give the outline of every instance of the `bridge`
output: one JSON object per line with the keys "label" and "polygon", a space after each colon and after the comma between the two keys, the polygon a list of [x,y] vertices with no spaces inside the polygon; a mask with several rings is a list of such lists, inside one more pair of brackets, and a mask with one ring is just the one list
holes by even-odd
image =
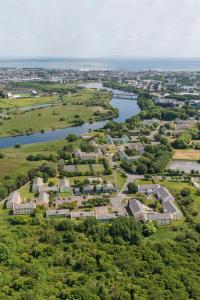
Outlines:
{"label": "bridge", "polygon": [[137,100],[135,99],[137,99],[137,95],[133,94],[123,93],[119,93],[113,92],[112,94],[113,98],[129,99]]}

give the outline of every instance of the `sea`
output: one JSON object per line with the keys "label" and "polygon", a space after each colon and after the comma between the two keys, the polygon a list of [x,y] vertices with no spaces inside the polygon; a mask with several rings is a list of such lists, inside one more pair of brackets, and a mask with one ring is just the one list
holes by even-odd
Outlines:
{"label": "sea", "polygon": [[143,71],[147,70],[168,71],[200,71],[200,58],[193,59],[163,58],[125,58],[64,58],[4,58],[0,58],[0,68],[35,68],[58,69],[94,70],[110,70],[117,71],[115,70],[128,71]]}

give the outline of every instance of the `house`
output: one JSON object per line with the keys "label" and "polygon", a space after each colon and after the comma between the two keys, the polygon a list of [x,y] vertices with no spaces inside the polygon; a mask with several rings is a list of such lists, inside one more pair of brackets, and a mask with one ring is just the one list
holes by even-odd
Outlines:
{"label": "house", "polygon": [[166,202],[167,201],[174,201],[175,199],[170,193],[167,188],[163,187],[160,187],[157,191],[157,198],[162,201],[162,203]]}
{"label": "house", "polygon": [[157,192],[160,187],[160,185],[158,184],[148,184],[144,185],[138,185],[138,192],[141,193],[149,195],[149,194],[153,194],[157,193]]}
{"label": "house", "polygon": [[71,212],[71,218],[81,219],[95,217],[95,215],[94,211],[78,211],[76,212]]}
{"label": "house", "polygon": [[52,217],[71,217],[71,213],[69,209],[65,209],[55,210],[51,209],[53,210],[47,210],[46,212],[46,216],[47,218]]}
{"label": "house", "polygon": [[102,193],[102,191],[103,185],[101,184],[97,184],[95,187],[95,192],[98,193]]}
{"label": "house", "polygon": [[35,210],[36,206],[36,204],[32,202],[26,202],[24,203],[19,203],[21,204],[15,203],[13,205],[13,214],[16,215],[26,215],[33,214]]}
{"label": "house", "polygon": [[113,144],[113,138],[109,135],[107,135],[105,136],[106,144],[111,145]]}
{"label": "house", "polygon": [[129,157],[124,151],[120,150],[119,149],[118,153],[120,160],[123,161],[128,162],[129,161]]}
{"label": "house", "polygon": [[109,220],[113,219],[117,217],[115,214],[112,213],[110,214],[96,215],[96,219],[99,220]]}
{"label": "house", "polygon": [[103,184],[102,191],[105,193],[112,193],[116,191],[116,190],[113,184],[109,183],[108,183],[104,185]]}
{"label": "house", "polygon": [[70,188],[69,180],[65,177],[61,179],[60,182],[59,188],[60,192],[61,193],[65,193],[70,192],[71,189]]}
{"label": "house", "polygon": [[167,213],[170,213],[172,217],[173,220],[178,220],[182,218],[182,214],[178,208],[176,206],[174,202],[170,201],[167,201],[163,203],[163,211]]}
{"label": "house", "polygon": [[18,191],[15,191],[11,193],[8,197],[6,205],[7,209],[13,209],[13,205],[16,204],[20,204],[22,202],[20,194]]}
{"label": "house", "polygon": [[83,160],[96,160],[101,158],[102,157],[102,153],[100,149],[96,149],[96,151],[95,152],[91,152],[87,153],[88,152],[83,152],[79,149],[78,148],[75,152],[75,158],[77,158]]}
{"label": "house", "polygon": [[94,186],[92,185],[85,185],[87,186],[83,186],[83,194],[93,194],[94,192]]}
{"label": "house", "polygon": [[39,205],[46,207],[49,207],[49,194],[45,192],[41,192],[40,191],[39,196],[36,202],[38,206]]}
{"label": "house", "polygon": [[160,124],[160,120],[156,118],[151,118],[153,119],[147,119],[143,120],[143,123],[148,126],[151,126],[156,123],[159,124]]}
{"label": "house", "polygon": [[73,188],[74,195],[79,196],[81,193],[80,187],[74,187],[74,190]]}
{"label": "house", "polygon": [[137,199],[133,199],[128,202],[128,207],[130,211],[137,221],[138,220],[144,221],[145,219],[145,212],[147,208],[147,207],[138,200]]}
{"label": "house", "polygon": [[127,144],[129,141],[129,137],[126,135],[122,135],[122,137],[118,138],[113,138],[113,142],[116,144]]}
{"label": "house", "polygon": [[172,107],[174,108],[179,106],[180,104],[180,102],[175,99],[170,99],[160,98],[156,100],[155,101],[155,105],[157,105],[163,107]]}
{"label": "house", "polygon": [[140,134],[140,130],[138,129],[133,129],[135,130],[130,130],[129,132],[130,136],[139,136]]}
{"label": "house", "polygon": [[127,146],[128,148],[133,149],[137,151],[138,151],[138,152],[141,156],[144,152],[144,145],[141,143],[129,143]]}
{"label": "house", "polygon": [[42,191],[44,187],[44,185],[43,178],[38,177],[34,179],[32,187],[32,192],[34,193],[38,193]]}
{"label": "house", "polygon": [[172,221],[172,217],[170,213],[149,213],[145,214],[145,221],[156,221],[159,225],[163,225],[170,224]]}

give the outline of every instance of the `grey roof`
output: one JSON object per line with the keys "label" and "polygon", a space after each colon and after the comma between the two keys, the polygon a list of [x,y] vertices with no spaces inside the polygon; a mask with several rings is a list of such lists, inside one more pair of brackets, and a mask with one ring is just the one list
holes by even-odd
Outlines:
{"label": "grey roof", "polygon": [[83,187],[83,190],[86,191],[93,191],[94,190],[94,186],[92,185],[87,185]]}
{"label": "grey roof", "polygon": [[69,210],[70,209],[62,209],[60,210],[47,210],[46,213],[46,217],[55,216],[70,216],[71,214]]}
{"label": "grey roof", "polygon": [[146,220],[149,221],[155,221],[168,220],[172,220],[172,217],[170,213],[149,213],[147,214],[146,215]]}
{"label": "grey roof", "polygon": [[142,185],[138,185],[138,189],[143,189],[141,190],[148,189],[159,189],[160,187],[160,185],[158,184],[146,184]]}
{"label": "grey roof", "polygon": [[141,202],[136,199],[132,199],[134,200],[129,201],[129,207],[133,215],[134,214],[135,214],[141,211],[143,211],[143,207]]}
{"label": "grey roof", "polygon": [[174,203],[170,201],[167,201],[163,203],[163,206],[164,208],[167,212],[172,214],[177,213],[181,214],[181,213],[177,207]]}
{"label": "grey roof", "polygon": [[157,192],[161,198],[162,199],[164,199],[170,196],[172,198],[174,198],[167,189],[168,188],[162,187],[160,187]]}
{"label": "grey roof", "polygon": [[43,178],[37,177],[38,178],[34,178],[33,185],[42,186],[43,184]]}
{"label": "grey roof", "polygon": [[116,215],[114,214],[107,214],[103,215],[96,215],[96,219],[99,220],[107,220],[116,218]]}
{"label": "grey roof", "polygon": [[49,194],[45,192],[40,192],[39,195],[39,201],[45,202],[49,202]]}
{"label": "grey roof", "polygon": [[36,206],[36,204],[32,202],[25,202],[20,204],[14,203],[14,209],[34,209]]}
{"label": "grey roof", "polygon": [[60,187],[70,187],[69,180],[65,177],[61,179],[60,182]]}
{"label": "grey roof", "polygon": [[8,202],[19,202],[21,198],[20,197],[20,193],[17,191],[15,191],[11,193],[8,197]]}

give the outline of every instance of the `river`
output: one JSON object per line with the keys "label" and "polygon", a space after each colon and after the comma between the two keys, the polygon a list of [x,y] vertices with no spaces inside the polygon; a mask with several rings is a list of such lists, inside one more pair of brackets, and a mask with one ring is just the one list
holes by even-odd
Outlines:
{"label": "river", "polygon": [[[75,134],[79,136],[93,130],[102,128],[108,121],[102,121],[100,122],[95,122],[91,124],[87,123],[80,126],[75,126],[69,127],[62,129],[57,129],[53,131],[48,131],[43,133],[39,132],[28,135],[21,135],[14,137],[11,136],[7,137],[0,137],[0,148],[12,147],[16,144],[20,144],[22,145],[36,143],[53,141],[65,139],[69,134]],[[137,101],[135,100],[116,98],[112,98],[111,105],[119,110],[119,114],[118,118],[115,118],[114,121],[119,122],[124,122],[128,118],[139,113],[140,110],[137,104]],[[101,83],[95,83],[85,85],[86,88],[95,88],[99,89],[103,88]],[[116,90],[108,89],[107,90],[115,92],[120,92]]]}

